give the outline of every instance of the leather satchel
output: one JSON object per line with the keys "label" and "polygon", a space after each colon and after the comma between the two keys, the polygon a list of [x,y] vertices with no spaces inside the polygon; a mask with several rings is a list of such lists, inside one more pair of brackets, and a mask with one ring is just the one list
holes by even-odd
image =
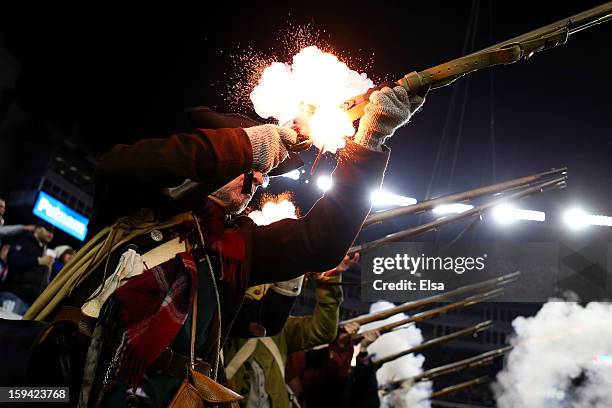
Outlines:
{"label": "leather satchel", "polygon": [[197,291],[193,303],[191,328],[190,351],[190,358],[189,365],[186,369],[186,376],[168,406],[168,408],[204,408],[206,403],[216,404],[225,403],[232,404],[243,398],[242,396],[216,382],[205,375],[195,370],[195,342],[197,311]]}

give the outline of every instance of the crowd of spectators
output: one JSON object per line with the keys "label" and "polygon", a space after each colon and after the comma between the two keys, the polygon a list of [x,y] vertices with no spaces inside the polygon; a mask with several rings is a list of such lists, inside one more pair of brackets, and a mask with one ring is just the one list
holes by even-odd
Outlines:
{"label": "crowd of spectators", "polygon": [[67,245],[60,245],[52,249],[51,245],[54,240],[54,227],[41,220],[35,224],[28,225],[16,224],[5,226],[6,201],[0,198],[0,317],[11,318],[20,318],[25,313],[32,303],[56,275],[75,252],[73,248]]}

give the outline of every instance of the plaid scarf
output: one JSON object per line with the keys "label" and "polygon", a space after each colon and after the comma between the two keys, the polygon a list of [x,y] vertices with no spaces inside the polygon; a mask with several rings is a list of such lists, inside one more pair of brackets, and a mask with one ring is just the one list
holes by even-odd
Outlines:
{"label": "plaid scarf", "polygon": [[[178,253],[175,259],[161,264],[132,279],[115,291],[105,304],[101,312],[100,323],[115,346],[114,371],[118,378],[133,388],[139,384],[146,370],[172,342],[185,322],[194,298],[197,282],[197,270],[195,261],[190,253]],[[245,243],[238,228],[226,228],[225,216],[218,205],[208,201],[199,214],[207,248],[219,255],[222,268],[220,280],[238,288],[246,285],[245,279],[240,272],[245,255]]]}
{"label": "plaid scarf", "polygon": [[197,274],[194,259],[189,253],[178,253],[174,261],[166,262],[132,279],[125,285],[117,289],[105,304],[100,323],[108,334],[112,333],[116,348],[116,365],[115,370],[117,377],[133,388],[139,384],[147,367],[153,363],[176,336],[185,322],[195,294]]}

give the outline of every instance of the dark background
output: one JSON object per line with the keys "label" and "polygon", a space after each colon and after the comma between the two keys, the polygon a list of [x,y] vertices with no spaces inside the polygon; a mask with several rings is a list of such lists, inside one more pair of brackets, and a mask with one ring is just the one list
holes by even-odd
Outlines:
{"label": "dark background", "polygon": [[[307,2],[285,5],[226,2],[198,7],[150,7],[134,10],[110,6],[89,9],[44,10],[39,8],[3,14],[0,28],[8,54],[20,64],[13,90],[4,89],[3,104],[16,102],[36,120],[47,121],[63,130],[51,146],[67,134],[94,158],[118,142],[127,143],[146,137],[162,137],[185,127],[183,108],[205,104],[223,110],[236,109],[227,102],[227,86],[239,79],[236,55],[247,45],[264,53],[272,49],[282,55],[281,40],[297,27],[308,24],[341,54],[359,61],[354,68],[367,67],[368,75],[377,79],[397,78],[411,70],[429,67],[461,55],[464,50],[476,50],[597,5],[599,1],[541,3],[526,1],[460,1],[424,4],[395,1],[376,2],[326,3]],[[384,185],[388,190],[420,199],[562,166],[570,167],[569,189],[529,200],[526,207],[557,212],[574,202],[584,205],[591,213],[612,214],[612,204],[609,178],[610,130],[612,86],[612,59],[609,42],[612,34],[612,22],[575,34],[565,46],[536,55],[532,60],[476,73],[448,87],[432,92],[422,112],[391,140],[393,153]],[[306,207],[319,193],[313,186],[303,186],[297,197]],[[23,157],[12,154],[11,171],[24,164]],[[15,180],[1,184],[0,196],[14,188]],[[295,184],[278,183],[278,189],[295,188]]]}
{"label": "dark background", "polygon": [[[96,158],[116,143],[129,143],[147,137],[163,137],[188,127],[182,110],[190,106],[209,105],[222,111],[239,110],[254,115],[249,105],[237,106],[227,94],[235,83],[249,81],[242,57],[247,48],[288,61],[292,54],[282,48],[305,24],[354,68],[378,80],[396,79],[411,71],[427,68],[564,18],[602,3],[596,0],[555,2],[462,0],[441,2],[409,2],[403,1],[264,3],[227,1],[212,4],[142,7],[130,10],[124,5],[97,4],[88,8],[33,5],[0,13],[0,198],[25,188],[29,175],[43,172],[57,146],[70,146],[74,162],[83,162],[79,169],[93,168]],[[578,232],[567,230],[559,218],[564,209],[577,204],[594,214],[612,215],[611,163],[612,83],[612,21],[572,35],[566,45],[536,55],[532,60],[472,74],[448,87],[431,92],[422,111],[391,139],[392,156],[385,178],[384,189],[420,200],[563,166],[569,167],[569,188],[529,198],[517,205],[523,208],[546,211],[546,223],[521,222],[504,228],[486,221],[465,233],[464,240],[567,241],[566,259],[576,273],[568,281],[568,289],[596,282],[607,275],[588,259],[605,259],[611,228],[594,227]],[[428,335],[440,335],[487,318],[496,319],[496,330],[490,337],[428,353],[427,368],[505,344],[514,316],[535,314],[540,305],[503,306],[488,303],[422,326]],[[291,189],[304,212],[321,193],[313,182],[302,180],[275,179],[268,189],[275,192]],[[430,215],[393,221],[362,233],[361,241],[432,219]],[[359,302],[359,288],[348,287],[343,318],[367,310],[368,306]],[[418,238],[452,240],[468,224],[464,222]],[[455,400],[493,403],[485,385]],[[28,211],[20,212],[10,204],[6,223],[27,222]],[[334,163],[326,158],[319,170],[323,175]],[[437,384],[436,388],[460,381],[456,376]],[[84,172],[79,189],[91,190]],[[305,296],[303,305],[311,307],[315,299]],[[308,169],[314,152],[305,153]]]}

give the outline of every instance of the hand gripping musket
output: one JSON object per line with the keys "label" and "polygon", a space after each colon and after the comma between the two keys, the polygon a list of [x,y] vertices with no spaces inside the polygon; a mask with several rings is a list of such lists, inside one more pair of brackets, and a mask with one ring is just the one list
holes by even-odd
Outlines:
{"label": "hand gripping musket", "polygon": [[418,345],[396,353],[390,355],[383,358],[375,359],[372,362],[377,369],[386,363],[397,359],[409,354],[421,352],[422,350],[466,336],[472,336],[476,337],[479,333],[488,329],[493,326],[493,322],[489,320],[467,328],[446,335],[431,339]]}
{"label": "hand gripping musket", "polygon": [[405,384],[414,384],[421,381],[428,381],[434,378],[466,369],[474,368],[480,366],[490,363],[496,358],[501,356],[512,349],[512,346],[506,346],[485,353],[452,363],[440,366],[423,372],[415,376],[390,382],[378,388],[389,392],[400,387]]}
{"label": "hand gripping musket", "polygon": [[380,326],[376,328],[367,331],[356,333],[351,336],[354,343],[356,343],[362,340],[367,332],[378,331],[381,335],[400,328],[406,325],[411,324],[439,316],[450,311],[467,307],[503,295],[504,291],[503,288],[498,288],[487,292],[474,295],[459,301],[455,302],[418,313],[406,318]]}
{"label": "hand gripping musket", "polygon": [[563,167],[506,181],[462,192],[455,193],[427,200],[411,205],[379,212],[369,215],[364,222],[363,228],[394,218],[419,213],[430,210],[442,204],[453,203],[459,203],[487,195],[497,194],[519,188],[523,188],[532,186],[536,183],[545,181],[553,177],[562,176],[567,174],[567,168]]}
{"label": "hand gripping musket", "polygon": [[[612,19],[612,2],[608,2],[575,15],[473,53],[419,72],[413,71],[391,85],[400,85],[404,87],[412,94],[417,94],[424,89],[436,89],[447,85],[467,74],[477,70],[503,64],[510,64],[532,57],[535,53],[553,48],[565,43],[570,35],[582,30]],[[363,116],[365,107],[369,102],[369,95],[378,88],[371,89],[365,93],[345,101],[342,106],[346,111],[351,120],[355,120]]]}
{"label": "hand gripping musket", "polygon": [[443,226],[453,223],[459,220],[482,214],[498,205],[506,202],[515,200],[554,189],[564,188],[566,185],[567,176],[563,175],[546,182],[541,183],[518,192],[502,197],[453,216],[444,217],[434,221],[409,229],[390,234],[382,238],[349,248],[348,253],[351,254],[358,252],[362,253],[379,247],[389,242],[394,242],[403,240],[409,238],[431,231],[436,230]]}
{"label": "hand gripping musket", "polygon": [[490,381],[490,376],[483,376],[474,379],[457,384],[443,388],[443,389],[431,393],[431,395],[426,399],[432,399],[437,398],[455,393],[474,386],[486,383]]}
{"label": "hand gripping musket", "polygon": [[408,302],[398,306],[375,313],[368,314],[345,320],[339,323],[341,326],[349,323],[357,323],[361,325],[375,321],[382,320],[399,313],[403,313],[422,308],[432,304],[444,301],[468,293],[492,287],[504,285],[515,281],[520,274],[519,271],[473,284],[465,285],[453,290],[415,301]]}

